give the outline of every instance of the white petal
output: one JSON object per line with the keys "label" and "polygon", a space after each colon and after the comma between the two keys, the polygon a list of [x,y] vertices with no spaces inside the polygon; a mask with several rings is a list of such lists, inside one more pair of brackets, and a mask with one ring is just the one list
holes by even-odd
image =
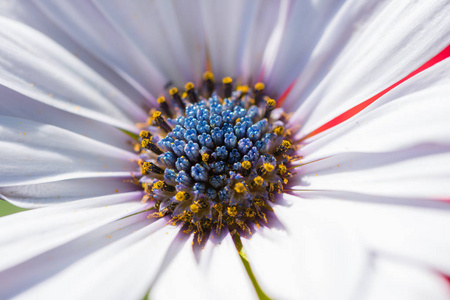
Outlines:
{"label": "white petal", "polygon": [[[55,1],[35,1],[35,3],[42,11],[74,40],[88,50],[95,56],[114,70],[149,99],[154,99],[154,95],[157,95],[162,92],[164,86],[168,81],[154,65],[135,44],[131,41],[122,28],[118,27],[108,15],[104,15],[102,11],[98,9],[94,3],[86,1],[80,1],[76,3]],[[148,32],[154,28],[147,28]]]}
{"label": "white petal", "polygon": [[113,85],[130,99],[140,105],[148,105],[148,100],[122,78],[114,71],[92,55],[88,49],[84,49],[81,45],[77,43],[43,14],[35,4],[29,1],[12,1],[4,0],[0,2],[0,14],[8,18],[16,20],[29,26],[37,30],[47,36],[68,51],[75,54],[78,58]]}
{"label": "white petal", "polygon": [[214,291],[206,281],[206,279],[197,265],[194,256],[191,243],[186,242],[170,264],[167,269],[163,270],[163,274],[158,279],[154,287],[151,288],[150,299],[217,299],[221,294]]}
{"label": "white petal", "polygon": [[131,182],[131,178],[110,178],[88,178],[74,179],[37,184],[0,187],[0,197],[17,206],[25,208],[37,208],[67,202],[90,198],[130,192],[139,190],[140,187]]}
{"label": "white petal", "polygon": [[[199,264],[208,286],[211,288],[218,299],[256,299],[257,295],[250,279],[241,260],[231,237],[228,234],[219,244],[215,244],[208,242],[202,251]],[[263,290],[266,287],[262,286]]]}
{"label": "white petal", "polygon": [[253,83],[260,78],[258,78],[261,71],[262,62],[265,52],[272,54],[266,48],[275,26],[278,22],[276,17],[280,8],[280,4],[285,2],[271,1],[257,1],[255,7],[249,11],[247,18],[252,18],[248,34],[248,37],[241,41],[245,46],[239,72],[244,83]]}
{"label": "white petal", "polygon": [[134,122],[145,119],[145,112],[128,99],[118,90],[82,63],[74,56],[45,36],[31,28],[17,22],[1,17],[0,22],[3,29],[0,33],[0,56],[6,58],[0,61],[0,83],[29,97],[47,104],[119,127],[135,132]]}
{"label": "white petal", "polygon": [[131,150],[131,138],[120,130],[107,124],[62,110],[56,108],[34,100],[10,89],[0,85],[0,111],[2,115],[12,117],[25,119],[41,123],[53,125],[110,145],[118,147],[122,149]]}
{"label": "white petal", "polygon": [[[420,91],[423,81],[419,80],[410,82],[418,86],[419,91],[396,99],[400,95],[395,94],[390,97],[395,100],[362,115],[302,148],[302,153],[305,157],[304,163],[313,162],[299,169],[302,174],[300,185],[308,189],[351,191],[362,193],[372,193],[377,195],[435,199],[450,197],[450,187],[446,182],[450,175],[447,166],[450,162],[450,134],[447,129],[450,125],[450,120],[446,112],[450,110],[450,105],[447,96],[450,92],[448,85],[449,77],[442,76],[445,79],[435,81],[436,86]],[[450,60],[441,66],[446,67],[450,66]],[[437,72],[436,78],[442,73]],[[324,158],[322,161],[312,162]]]}
{"label": "white petal", "polygon": [[51,207],[28,211],[4,217],[0,219],[0,229],[2,232],[0,235],[0,269],[3,270],[18,264],[42,253],[76,238],[112,221],[146,208],[139,201],[142,193],[138,192],[82,200]]}
{"label": "white petal", "polygon": [[287,195],[285,198],[292,202],[292,207],[275,207],[276,214],[282,223],[286,226],[286,230],[272,229],[259,231],[249,240],[243,239],[243,244],[258,281],[270,298],[281,299],[349,299],[358,281],[364,263],[365,253],[352,227],[342,225],[339,221],[339,216],[320,203],[310,203],[301,198]]}
{"label": "white petal", "polygon": [[71,178],[102,177],[108,176],[121,177],[130,176],[136,167],[136,155],[119,149],[87,138],[57,127],[9,117],[0,117],[0,161],[2,166],[0,182],[0,186],[13,185],[31,184]]}
{"label": "white petal", "polygon": [[[164,23],[166,28],[172,26],[173,17],[178,23],[178,28],[181,32],[183,45],[176,45],[187,52],[189,58],[187,62],[184,62],[190,71],[189,75],[192,77],[188,78],[198,86],[201,82],[202,75],[205,70],[206,54],[206,44],[203,21],[201,14],[200,4],[198,0],[186,1],[178,1],[174,0],[173,5],[176,15],[162,20]],[[168,1],[160,1],[157,3],[165,3]],[[171,35],[170,39],[174,39]]]}
{"label": "white petal", "polygon": [[[98,8],[118,30],[122,31],[125,37],[144,53],[149,60],[165,73],[167,77],[179,83],[185,82],[189,71],[187,65],[189,61],[184,49],[181,45],[182,41],[181,37],[174,34],[177,27],[177,21],[174,15],[169,1],[162,2],[160,7],[158,7],[159,2],[153,2],[143,1],[130,3],[126,3],[122,1],[110,1],[98,0],[94,3]],[[166,28],[164,23],[171,22],[170,28]],[[175,41],[176,45],[170,43],[171,40]]]}
{"label": "white petal", "polygon": [[324,193],[311,193],[303,192],[302,197],[309,197],[309,202],[322,209],[316,210],[321,214],[326,213],[331,215],[343,226],[353,228],[367,252],[371,252],[376,254],[393,256],[419,264],[429,269],[445,274],[450,274],[450,260],[448,256],[450,249],[450,241],[444,237],[449,234],[450,222],[450,213],[448,209],[439,209],[423,207],[412,207],[375,203],[364,203],[360,201],[338,197]]}
{"label": "white petal", "polygon": [[[205,32],[212,65],[212,70],[217,78],[228,76],[236,77],[239,64],[243,56],[245,41],[249,31],[252,18],[248,16],[253,14],[256,6],[256,2],[235,0],[229,1],[205,1],[201,0],[200,2],[204,24]],[[217,16],[223,16],[223,19],[218,20]]]}
{"label": "white petal", "polygon": [[[317,77],[313,74],[308,74],[304,80],[312,83],[313,87],[304,86],[297,90],[293,90],[286,104],[292,101],[292,107],[298,107],[298,103],[304,102],[296,115],[305,121],[301,132],[306,134],[348,109],[376,94],[412,72],[446,47],[450,36],[450,5],[448,1],[442,0],[417,3],[384,1],[375,5],[369,2],[367,7],[362,8],[363,13],[354,17],[361,16],[360,23],[348,22],[346,14],[336,14],[337,20],[331,23],[323,36],[323,42],[319,44],[315,54],[318,58],[312,62],[311,70],[304,72],[309,73],[318,68]],[[327,41],[330,36],[342,37],[342,30],[350,39],[343,48],[340,40],[335,41],[338,50],[329,51],[330,47]],[[354,5],[361,10],[361,6],[349,1],[343,7],[351,16]],[[328,53],[337,57],[330,60],[325,59]],[[299,75],[298,82],[303,80],[302,74]]]}
{"label": "white petal", "polygon": [[[149,225],[150,223],[145,213],[132,216],[109,223],[62,245],[51,249],[50,250],[1,272],[0,273],[0,279],[3,284],[0,294],[1,299],[10,298],[18,294],[22,293],[36,285],[58,275],[62,271],[86,257],[131,234],[135,231]],[[62,295],[54,295],[49,298],[60,298]]]}
{"label": "white petal", "polygon": [[42,299],[46,299],[61,295],[68,299],[142,299],[149,287],[151,282],[158,274],[159,265],[178,231],[176,227],[165,226],[166,220],[159,220],[154,223],[136,231],[104,248],[97,251],[83,258],[48,280],[22,294],[18,299],[27,299],[31,296],[38,295]]}
{"label": "white petal", "polygon": [[404,263],[384,259],[382,257],[377,259],[365,275],[371,279],[369,283],[365,286],[366,288],[356,295],[357,299],[364,299],[375,300],[380,299],[407,300],[440,299],[445,300],[450,298],[450,292],[448,283],[438,274],[429,270],[412,265],[405,264]]}

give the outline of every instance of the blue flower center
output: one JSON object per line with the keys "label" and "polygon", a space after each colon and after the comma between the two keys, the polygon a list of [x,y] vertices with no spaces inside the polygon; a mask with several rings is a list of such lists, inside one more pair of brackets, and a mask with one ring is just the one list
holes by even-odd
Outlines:
{"label": "blue flower center", "polygon": [[168,217],[173,224],[183,223],[186,232],[194,232],[199,243],[212,232],[219,233],[224,227],[231,231],[251,234],[254,228],[267,224],[273,206],[292,174],[289,170],[290,163],[296,159],[290,131],[284,127],[288,116],[276,107],[276,102],[264,95],[264,85],[258,82],[253,90],[243,85],[232,91],[232,78],[224,77],[221,88],[215,86],[213,74],[206,72],[202,89],[196,89],[192,83],[186,83],[184,95],[179,95],[177,87],[170,89],[171,105],[163,96],[158,99],[160,110],[152,110],[146,128],[141,133],[141,181],[146,193],[143,201],[154,201],[154,211],[149,217]]}

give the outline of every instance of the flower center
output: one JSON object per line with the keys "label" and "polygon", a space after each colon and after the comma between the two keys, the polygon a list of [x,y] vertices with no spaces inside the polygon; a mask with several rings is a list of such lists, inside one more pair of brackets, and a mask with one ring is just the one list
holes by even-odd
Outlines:
{"label": "flower center", "polygon": [[213,74],[206,71],[202,87],[197,90],[191,82],[185,84],[185,91],[181,96],[176,88],[170,88],[171,104],[163,97],[157,98],[161,110],[151,110],[149,118],[144,130],[140,133],[140,165],[142,176],[140,181],[146,193],[142,201],[154,201],[154,211],[149,217],[168,217],[172,224],[183,223],[185,231],[195,233],[199,243],[213,231],[218,234],[224,228],[234,231],[251,234],[254,227],[267,224],[269,216],[278,194],[282,192],[292,174],[289,170],[291,163],[297,159],[291,139],[291,131],[284,127],[288,117],[281,109],[276,109],[276,101],[264,95],[264,84],[258,82],[252,90],[246,86],[239,86],[234,91],[231,77],[224,78],[221,87],[215,85]]}

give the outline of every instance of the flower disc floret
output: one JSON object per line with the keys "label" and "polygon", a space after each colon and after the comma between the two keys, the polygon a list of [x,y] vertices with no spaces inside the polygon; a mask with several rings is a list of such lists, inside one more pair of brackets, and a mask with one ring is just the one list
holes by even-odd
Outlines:
{"label": "flower disc floret", "polygon": [[169,90],[170,102],[163,96],[158,98],[160,110],[152,109],[148,121],[140,134],[141,182],[145,189],[146,194],[142,201],[154,201],[154,211],[149,217],[168,217],[172,224],[183,223],[186,232],[194,232],[199,243],[213,232],[218,233],[224,228],[233,231],[252,233],[254,228],[267,224],[272,213],[272,206],[276,203],[277,195],[283,191],[293,174],[289,170],[289,166],[294,159],[295,148],[291,140],[290,130],[286,130],[287,115],[280,109],[276,109],[276,101],[264,95],[264,83],[257,83],[253,90],[247,86],[240,86],[232,92],[233,81],[231,77],[224,77],[221,86],[215,86],[213,73],[207,72],[203,75],[204,83],[198,90],[191,81],[185,85],[185,91],[181,97],[176,86]]}

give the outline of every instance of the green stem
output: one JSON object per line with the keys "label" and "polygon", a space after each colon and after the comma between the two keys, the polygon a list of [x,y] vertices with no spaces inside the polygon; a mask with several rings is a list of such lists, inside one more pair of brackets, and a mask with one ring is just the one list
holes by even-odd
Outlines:
{"label": "green stem", "polygon": [[235,232],[236,233],[231,233],[232,238],[239,255],[248,275],[260,300],[271,300],[264,292],[261,288],[257,281],[251,268],[250,264],[248,260],[241,241],[239,233]]}

